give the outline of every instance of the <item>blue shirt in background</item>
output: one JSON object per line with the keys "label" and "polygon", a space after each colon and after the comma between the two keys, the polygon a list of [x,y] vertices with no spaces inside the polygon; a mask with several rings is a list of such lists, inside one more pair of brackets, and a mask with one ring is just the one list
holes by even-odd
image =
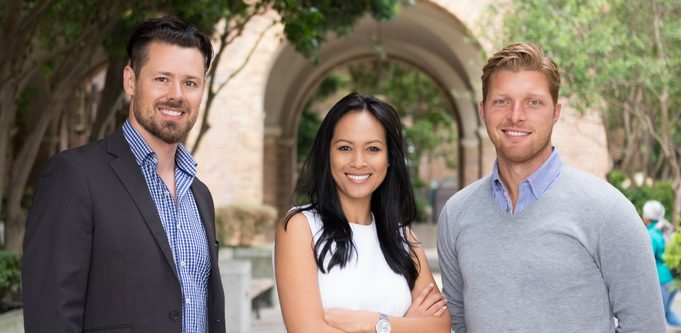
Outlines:
{"label": "blue shirt in background", "polygon": [[650,236],[652,243],[653,250],[656,263],[658,278],[660,284],[664,284],[669,282],[673,280],[673,277],[669,269],[664,263],[663,255],[665,251],[665,244],[663,236],[661,232],[655,228],[657,221],[655,221],[646,227]]}

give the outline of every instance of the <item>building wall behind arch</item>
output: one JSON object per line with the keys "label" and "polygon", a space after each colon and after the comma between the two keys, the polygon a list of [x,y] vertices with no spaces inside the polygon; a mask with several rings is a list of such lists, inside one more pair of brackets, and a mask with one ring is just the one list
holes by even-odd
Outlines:
{"label": "building wall behind arch", "polygon": [[[268,29],[246,66],[228,82],[216,97],[210,110],[209,121],[211,127],[204,137],[195,156],[198,164],[198,176],[211,190],[216,206],[239,203],[255,205],[263,202],[263,140],[265,112],[263,108],[263,96],[270,65],[280,44],[281,25],[270,27],[277,14],[272,12],[262,17],[255,17],[247,26],[243,34],[224,50],[217,72],[217,83],[225,82],[244,62],[261,33]],[[188,146],[192,147],[196,138],[203,113],[188,138]],[[216,54],[219,47],[213,39]]]}
{"label": "building wall behind arch", "polygon": [[610,159],[607,148],[607,142],[605,130],[602,119],[599,113],[592,111],[588,111],[583,114],[568,105],[564,99],[560,119],[554,128],[552,139],[552,143],[558,150],[564,163],[595,175],[605,180],[605,178],[610,169]]}

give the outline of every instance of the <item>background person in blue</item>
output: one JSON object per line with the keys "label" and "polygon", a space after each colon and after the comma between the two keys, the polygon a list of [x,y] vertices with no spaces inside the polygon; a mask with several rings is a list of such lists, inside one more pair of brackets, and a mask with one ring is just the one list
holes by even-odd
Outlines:
{"label": "background person in blue", "polygon": [[665,238],[657,226],[661,223],[665,223],[664,219],[665,209],[663,205],[659,202],[654,200],[650,200],[645,203],[643,207],[643,214],[642,219],[648,230],[652,243],[656,264],[659,281],[661,288],[662,297],[667,324],[675,328],[681,329],[681,322],[675,313],[672,312],[671,308],[673,301],[678,289],[673,288],[673,277],[669,268],[665,266],[663,256],[665,249]]}

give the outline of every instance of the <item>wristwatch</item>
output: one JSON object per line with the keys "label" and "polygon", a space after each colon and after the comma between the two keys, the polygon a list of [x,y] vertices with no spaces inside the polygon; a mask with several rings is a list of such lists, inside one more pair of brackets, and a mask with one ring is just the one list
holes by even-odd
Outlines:
{"label": "wristwatch", "polygon": [[388,316],[384,314],[379,312],[378,314],[380,315],[380,319],[376,325],[376,332],[379,333],[390,333],[391,331],[391,326],[388,319]]}

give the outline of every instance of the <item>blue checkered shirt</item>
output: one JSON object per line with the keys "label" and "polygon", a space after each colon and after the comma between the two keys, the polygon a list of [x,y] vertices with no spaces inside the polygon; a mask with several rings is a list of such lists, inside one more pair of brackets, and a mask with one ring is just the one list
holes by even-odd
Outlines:
{"label": "blue checkered shirt", "polygon": [[127,120],[123,126],[124,135],[141,169],[162,222],[173,256],[178,271],[183,299],[183,333],[207,332],[207,288],[211,266],[206,234],[190,187],[196,175],[196,162],[186,148],[180,142],[175,157],[176,167],[175,174],[177,205],[164,182],[157,173],[158,159],[156,154]]}

